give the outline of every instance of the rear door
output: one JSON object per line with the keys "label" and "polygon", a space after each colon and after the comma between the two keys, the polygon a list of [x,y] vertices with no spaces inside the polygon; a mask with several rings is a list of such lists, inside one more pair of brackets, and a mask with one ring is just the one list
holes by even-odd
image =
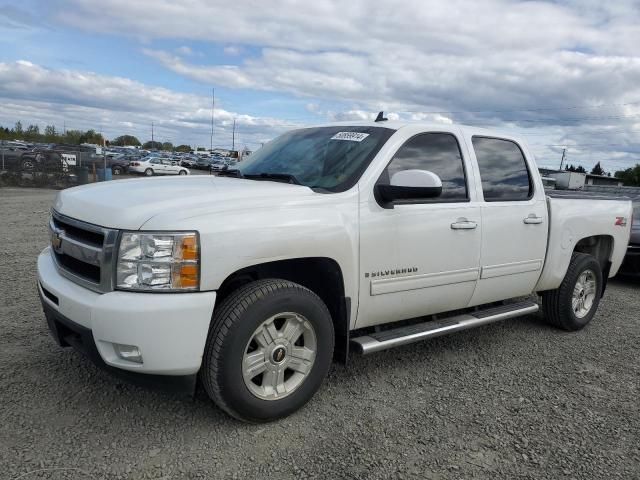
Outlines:
{"label": "rear door", "polygon": [[482,241],[480,263],[480,277],[470,305],[476,305],[529,294],[534,288],[541,274],[545,256],[548,230],[548,220],[546,198],[539,177],[535,174],[536,164],[524,154],[523,146],[512,140],[478,135],[470,135],[465,138],[476,160],[475,167],[480,179],[481,191]]}

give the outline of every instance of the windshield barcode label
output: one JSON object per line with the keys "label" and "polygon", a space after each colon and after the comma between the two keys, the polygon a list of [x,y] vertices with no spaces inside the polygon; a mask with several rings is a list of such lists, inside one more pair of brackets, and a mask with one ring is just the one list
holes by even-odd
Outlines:
{"label": "windshield barcode label", "polygon": [[352,132],[339,132],[332,137],[331,136],[331,140],[342,140],[360,142],[370,135],[368,133]]}

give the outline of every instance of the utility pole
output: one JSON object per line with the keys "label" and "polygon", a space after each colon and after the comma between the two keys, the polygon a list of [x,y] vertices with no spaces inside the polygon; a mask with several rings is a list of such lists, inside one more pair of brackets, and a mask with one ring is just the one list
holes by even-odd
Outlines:
{"label": "utility pole", "polygon": [[215,90],[216,89],[212,88],[212,102],[211,119],[211,123],[210,144],[210,151],[214,150],[213,149],[213,144],[214,124],[214,119],[215,99]]}
{"label": "utility pole", "polygon": [[560,165],[560,170],[562,170],[563,163],[565,159],[566,152],[566,148],[563,148],[561,160]]}
{"label": "utility pole", "polygon": [[154,123],[152,120],[151,131],[152,135],[151,146],[152,151],[154,148]]}
{"label": "utility pole", "polygon": [[234,117],[233,124],[232,142],[232,151],[235,151],[235,136],[236,124],[236,120]]}

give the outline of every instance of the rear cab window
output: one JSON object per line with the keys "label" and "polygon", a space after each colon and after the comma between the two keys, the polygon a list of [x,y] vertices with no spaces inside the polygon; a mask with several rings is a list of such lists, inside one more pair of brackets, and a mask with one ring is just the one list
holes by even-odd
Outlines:
{"label": "rear cab window", "polygon": [[518,144],[511,140],[490,137],[472,136],[472,143],[478,164],[484,198],[485,202],[512,201],[527,201],[533,197],[534,190],[533,181],[524,155]]}

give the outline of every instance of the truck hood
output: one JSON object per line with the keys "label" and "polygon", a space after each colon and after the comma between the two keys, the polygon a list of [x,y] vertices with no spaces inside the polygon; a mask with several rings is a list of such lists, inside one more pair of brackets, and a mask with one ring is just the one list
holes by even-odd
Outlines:
{"label": "truck hood", "polygon": [[77,187],[61,191],[55,200],[54,209],[61,214],[90,223],[109,228],[137,230],[154,217],[161,216],[171,223],[206,211],[251,208],[262,208],[277,204],[280,205],[319,195],[307,187],[268,181],[258,181],[206,175],[162,177],[112,181]]}

